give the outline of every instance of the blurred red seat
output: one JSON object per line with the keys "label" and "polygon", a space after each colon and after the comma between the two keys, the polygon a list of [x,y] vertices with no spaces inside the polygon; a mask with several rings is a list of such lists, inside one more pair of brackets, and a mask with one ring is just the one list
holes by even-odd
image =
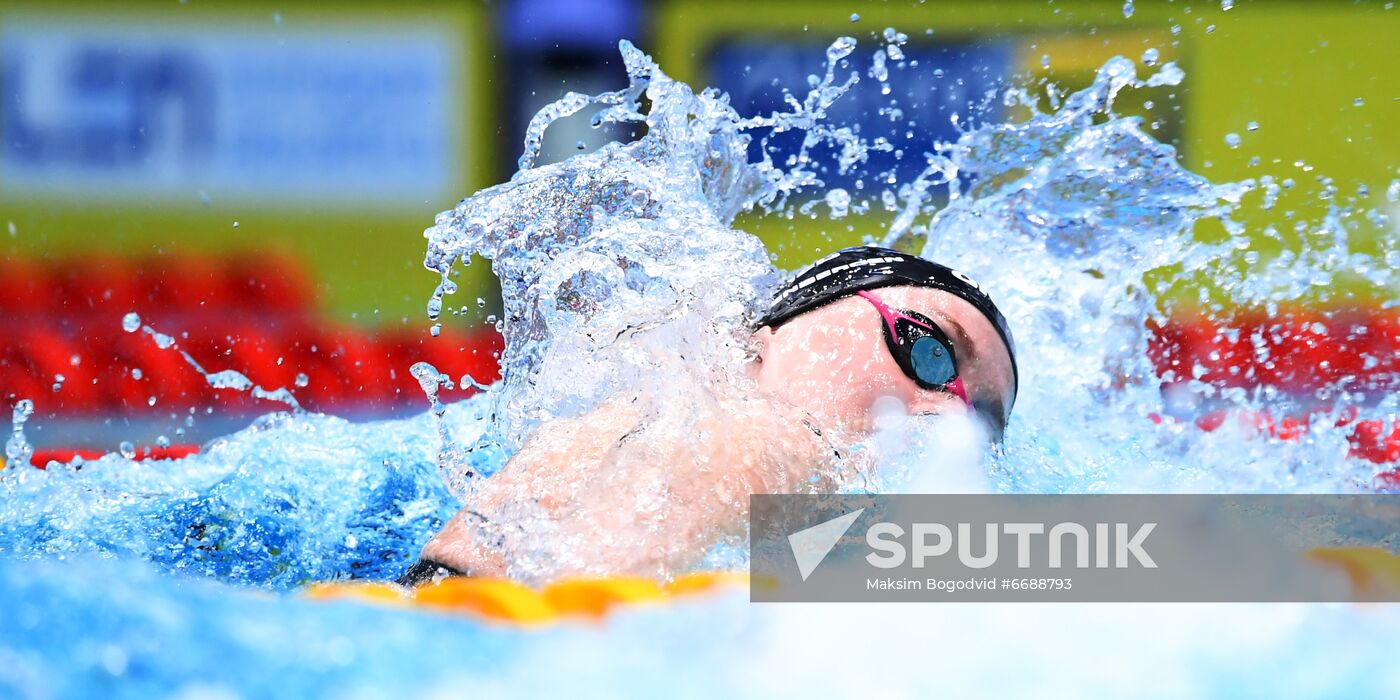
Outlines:
{"label": "blurred red seat", "polygon": [[[185,362],[179,351],[173,348],[163,349],[158,347],[151,337],[143,333],[115,336],[109,350],[113,355],[111,368],[117,372],[112,378],[111,394],[119,410],[138,412],[208,406],[213,399],[205,379]],[[139,377],[131,370],[139,370]],[[156,400],[152,407],[151,398]]]}
{"label": "blurred red seat", "polygon": [[1352,456],[1361,458],[1376,463],[1400,462],[1400,422],[1393,420],[1388,425],[1386,421],[1376,420],[1365,420],[1357,423],[1349,439]]}
{"label": "blurred red seat", "polygon": [[136,268],[129,260],[121,257],[100,255],[68,258],[50,262],[52,287],[50,305],[51,313],[68,315],[92,313],[112,314],[112,323],[116,323],[120,315],[133,310],[138,300],[135,286]]}
{"label": "blurred red seat", "polygon": [[305,313],[311,310],[313,296],[311,283],[301,265],[288,256],[273,254],[238,254],[229,260],[226,267],[226,280],[231,298],[238,307],[260,313],[274,312],[289,313]]}
{"label": "blurred red seat", "polygon": [[336,367],[343,383],[343,394],[338,404],[345,407],[356,406],[362,410],[384,411],[392,406],[396,398],[391,380],[392,358],[390,351],[361,331],[345,329],[326,336],[323,340],[331,349],[329,357],[332,366]]}
{"label": "blurred red seat", "polygon": [[15,316],[24,314],[41,313],[49,307],[49,301],[52,291],[52,283],[48,276],[48,267],[34,259],[4,258],[0,260],[0,314],[7,316]]}
{"label": "blurred red seat", "polygon": [[288,357],[286,330],[280,327],[256,326],[245,322],[228,330],[230,352],[226,359],[229,367],[241,371],[257,384],[266,388],[293,387],[296,372]]}
{"label": "blurred red seat", "polygon": [[303,374],[307,377],[306,386],[292,389],[303,407],[312,410],[327,412],[347,399],[345,383],[330,356],[330,350],[321,335],[307,328],[294,335],[288,336],[283,347],[287,357],[286,361],[294,375]]}
{"label": "blurred red seat", "polygon": [[1400,367],[1396,349],[1400,344],[1400,320],[1392,313],[1375,312],[1355,314],[1338,314],[1330,320],[1314,314],[1288,313],[1269,318],[1245,312],[1232,319],[1226,328],[1208,320],[1184,320],[1150,328],[1149,355],[1160,376],[1171,372],[1174,382],[1196,378],[1220,386],[1273,386],[1292,393],[1303,393],[1343,381],[1353,387],[1373,386],[1377,378],[1386,385]]}
{"label": "blurred red seat", "polygon": [[[22,347],[18,342],[5,345],[0,355],[0,400],[0,405],[10,407],[20,399],[36,400],[46,396],[51,392],[51,385],[44,384],[30,367]],[[0,421],[7,420],[9,415],[0,416]]]}
{"label": "blurred red seat", "polygon": [[[93,381],[95,377],[93,362],[85,362],[79,346],[57,332],[32,324],[21,331],[19,346],[27,361],[27,365],[41,391],[32,398],[52,410],[90,413],[102,410],[104,402],[101,392]],[[52,389],[56,383],[59,387],[58,392]]]}
{"label": "blurred red seat", "polygon": [[222,265],[211,258],[201,255],[184,254],[150,257],[141,261],[136,275],[137,299],[137,311],[151,313],[172,312],[191,313],[228,311],[232,298]]}
{"label": "blurred red seat", "polygon": [[[86,448],[46,448],[35,450],[31,457],[31,464],[35,467],[42,469],[50,462],[68,463],[79,457],[86,461],[93,461],[106,455],[101,450]],[[149,446],[136,448],[136,461],[176,459],[199,453],[199,445],[172,445],[167,447]]]}

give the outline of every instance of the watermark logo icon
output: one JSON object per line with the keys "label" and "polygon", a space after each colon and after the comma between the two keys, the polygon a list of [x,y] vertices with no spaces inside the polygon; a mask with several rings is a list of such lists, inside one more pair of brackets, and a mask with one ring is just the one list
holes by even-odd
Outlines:
{"label": "watermark logo icon", "polygon": [[810,575],[822,562],[862,513],[866,509],[862,508],[852,512],[790,534],[788,541],[799,569],[802,581],[806,581]]}

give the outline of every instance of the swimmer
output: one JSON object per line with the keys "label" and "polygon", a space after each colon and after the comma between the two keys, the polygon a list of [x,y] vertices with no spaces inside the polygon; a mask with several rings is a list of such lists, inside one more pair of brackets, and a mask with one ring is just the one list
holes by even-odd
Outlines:
{"label": "swimmer", "polygon": [[885,248],[856,246],[824,258],[783,285],[753,333],[754,354],[747,367],[748,390],[717,398],[719,392],[695,390],[693,400],[672,401],[668,410],[649,416],[640,397],[618,394],[581,417],[551,421],[538,427],[495,476],[480,482],[469,503],[425,547],[418,562],[398,580],[411,586],[446,575],[527,578],[545,570],[552,576],[627,574],[660,578],[694,564],[721,538],[741,533],[751,493],[793,493],[821,487],[849,446],[873,433],[875,402],[895,397],[911,415],[960,413],[974,417],[994,440],[1000,439],[1016,397],[1018,376],[1009,326],[988,295],[965,275],[921,258]]}

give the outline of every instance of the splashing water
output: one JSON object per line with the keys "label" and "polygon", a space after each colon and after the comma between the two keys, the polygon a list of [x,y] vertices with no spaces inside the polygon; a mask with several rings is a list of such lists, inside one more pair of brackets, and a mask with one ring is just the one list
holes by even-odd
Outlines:
{"label": "splashing water", "polygon": [[[24,433],[24,425],[32,416],[34,412],[34,403],[28,399],[22,399],[15,404],[12,413],[12,433],[6,443],[5,453],[6,457],[6,464],[19,466],[28,465],[34,449],[29,443]],[[17,478],[22,478],[27,474],[27,470],[15,468],[8,470],[9,474],[0,473],[0,477],[11,474],[18,474]]]}
{"label": "splashing water", "polygon": [[[1230,215],[1258,182],[1214,184],[1180,167],[1174,150],[1143,133],[1137,119],[1114,116],[1112,103],[1123,89],[1180,84],[1184,73],[1172,62],[1140,80],[1130,59],[1107,61],[1090,87],[1067,97],[1059,109],[1018,124],[990,124],[965,132],[955,144],[939,144],[922,175],[898,189],[902,207],[880,244],[914,249],[970,273],[999,298],[1020,339],[1024,384],[1006,450],[989,464],[999,488],[1014,491],[1337,490],[1369,484],[1374,467],[1348,459],[1345,433],[1321,420],[1299,444],[1285,445],[1228,431],[1206,436],[1193,429],[1153,428],[1150,419],[1165,408],[1147,346],[1149,324],[1167,320],[1150,275],[1175,264],[1191,270],[1218,266],[1239,248],[1234,239],[1207,245],[1191,235],[1198,221],[1217,220],[1236,236],[1243,231]],[[689,374],[733,372],[744,356],[742,338],[776,277],[752,239],[728,227],[735,213],[748,208],[780,210],[798,190],[821,190],[820,167],[806,156],[816,143],[836,143],[841,171],[854,167],[871,147],[845,128],[823,123],[826,110],[859,76],[840,81],[837,68],[855,47],[843,38],[830,47],[825,76],[791,112],[742,119],[714,92],[694,93],[669,79],[642,54],[624,43],[630,88],[595,98],[567,96],[531,123],[535,141],[552,119],[603,103],[600,119],[645,119],[647,136],[554,166],[523,170],[512,182],[469,198],[430,227],[427,266],[442,273],[447,286],[452,263],[477,253],[491,260],[506,297],[504,380],[492,393],[498,405],[495,435],[509,451],[542,420],[582,414],[610,391]],[[748,163],[745,133],[758,127],[807,130],[802,150],[783,170],[767,156]],[[1242,301],[1257,302],[1277,280],[1322,269],[1321,259],[1284,260],[1235,289]],[[837,216],[850,208],[850,193],[836,187],[819,196]],[[1249,396],[1219,396],[1229,408],[1270,408]],[[1035,108],[1037,102],[1019,90],[1007,90],[1005,101]],[[644,118],[634,101],[644,92],[653,103]],[[681,347],[684,365],[661,367]],[[947,190],[947,205],[936,205],[933,188]],[[1221,442],[1241,442],[1243,451],[1220,451]],[[1379,285],[1387,267],[1368,264]],[[1368,263],[1349,254],[1353,270]],[[1079,428],[1064,431],[1067,416]]]}
{"label": "splashing water", "polygon": [[[464,498],[471,493],[470,486],[477,475],[473,453],[475,449],[464,449],[454,437],[452,425],[447,419],[448,407],[440,401],[438,394],[441,389],[453,387],[452,379],[427,362],[418,362],[410,367],[410,373],[418,382],[428,401],[437,436],[437,465],[448,489],[460,498]],[[490,388],[477,383],[465,374],[461,381],[461,388],[471,387],[485,392]],[[481,452],[489,455],[493,452],[488,449]]]}
{"label": "splashing water", "polygon": [[[542,110],[531,124],[521,171],[509,183],[483,191],[442,215],[425,234],[429,242],[425,265],[444,276],[429,305],[430,317],[440,311],[442,295],[454,292],[452,265],[477,253],[490,260],[503,289],[505,349],[501,358],[504,378],[492,392],[497,418],[493,437],[512,450],[541,421],[578,415],[621,386],[646,388],[681,377],[732,374],[749,352],[741,332],[778,280],[759,240],[729,227],[735,215],[760,203],[774,203],[818,179],[800,166],[783,171],[770,163],[747,164],[748,128],[808,129],[804,152],[822,140],[839,140],[851,151],[859,145],[848,130],[830,130],[821,123],[827,109],[857,78],[836,82],[837,64],[854,50],[855,41],[845,37],[830,47],[826,75],[790,113],[742,120],[717,93],[698,93],[666,77],[649,58],[625,41],[621,50],[631,86],[592,98],[572,93]],[[554,166],[529,168],[548,123],[595,104],[603,106],[593,123],[643,122],[648,133],[633,144],[613,144]],[[644,93],[653,106],[645,117],[638,101]]]}
{"label": "splashing water", "polygon": [[211,388],[220,390],[224,389],[247,393],[255,398],[269,400],[281,403],[296,412],[302,412],[301,407],[289,389],[285,387],[269,390],[259,385],[255,385],[247,376],[233,369],[209,372],[187,352],[180,348],[173,337],[158,332],[148,325],[142,325],[139,315],[131,311],[122,318],[122,329],[129,333],[140,331],[150,336],[153,342],[162,350],[175,349],[182,357],[186,363],[203,377]]}
{"label": "splashing water", "polygon": [[[532,120],[516,177],[467,199],[428,228],[425,265],[442,277],[427,307],[435,323],[446,296],[455,293],[454,266],[477,254],[489,260],[504,292],[502,380],[469,400],[444,406],[435,395],[450,379],[424,363],[411,370],[428,395],[431,411],[418,418],[360,425],[296,410],[267,417],[183,460],[144,464],[118,454],[0,481],[0,554],[8,558],[112,557],[240,584],[287,590],[312,579],[393,577],[471,493],[476,476],[489,477],[542,422],[582,415],[622,387],[655,395],[649,410],[663,416],[679,385],[727,388],[752,354],[746,331],[781,278],[758,239],[731,227],[740,211],[792,212],[823,203],[834,217],[857,207],[861,194],[824,186],[823,173],[859,170],[874,145],[826,115],[862,72],[848,69],[855,41],[844,37],[829,48],[825,70],[785,113],[739,116],[722,94],[674,82],[630,43],[621,46],[629,87],[597,96],[569,94]],[[1103,66],[1093,84],[1045,114],[1025,91],[1006,90],[1004,100],[1034,109],[1028,122],[970,127],[955,143],[932,145],[924,174],[891,190],[898,212],[878,242],[914,250],[970,273],[999,300],[1018,336],[1022,391],[1004,447],[989,455],[953,420],[926,425],[893,411],[868,447],[886,467],[876,484],[845,483],[845,488],[1072,492],[1350,490],[1369,482],[1374,466],[1346,458],[1346,436],[1332,424],[1336,410],[1398,411],[1394,395],[1362,400],[1348,392],[1296,442],[1275,442],[1235,429],[1203,434],[1188,423],[1151,422],[1166,406],[1147,353],[1146,326],[1165,317],[1163,270],[1210,271],[1225,279],[1242,230],[1231,216],[1254,192],[1278,196],[1271,181],[1213,184],[1179,166],[1175,152],[1112,111],[1121,90],[1179,83],[1183,73],[1171,63],[1140,80],[1132,62],[1118,57]],[[1352,251],[1345,223],[1354,213],[1339,204],[1317,228],[1328,244],[1281,256],[1228,285],[1237,302],[1267,305],[1342,269],[1394,290],[1393,267]],[[164,610],[218,597],[198,618],[205,632],[163,630],[175,639],[198,640],[213,629],[244,664],[267,663],[279,646],[241,641],[239,619],[259,603],[182,588],[127,561],[93,565],[139,595],[130,614],[161,621]],[[100,591],[55,563],[25,565],[0,559],[0,592],[106,618]],[[549,123],[592,107],[596,123],[626,122],[646,127],[643,137],[547,166],[533,167]],[[1331,646],[1297,635],[1352,639],[1351,621],[1299,612],[1270,639],[1293,639],[1274,651],[1299,661]],[[1224,392],[1196,381],[1191,391],[1234,408],[1291,408],[1286,399],[1263,392]],[[356,614],[281,599],[273,609],[332,632]],[[798,154],[778,164],[764,141],[757,133],[803,131]],[[435,631],[439,621],[395,616],[391,639]],[[1202,220],[1222,223],[1231,240],[1205,244],[1191,235]],[[18,406],[8,460],[23,465],[27,447]],[[249,390],[251,382],[232,370],[208,374],[210,385]],[[965,611],[956,628],[971,636],[986,631],[983,615]],[[161,347],[179,347],[131,314],[122,327],[148,333]],[[874,77],[884,83],[901,54],[884,48]],[[1068,627],[1073,613],[1033,615],[1045,629]],[[996,622],[1027,632],[1013,638],[1036,639],[1035,626],[1017,616]],[[622,625],[632,640],[654,638],[655,628]],[[1395,679],[1357,673],[1363,688],[1379,688]],[[356,650],[383,647],[368,636],[348,633]],[[497,639],[471,632],[456,643],[491,645]],[[1118,612],[1095,623],[1112,639]],[[816,163],[817,146],[829,146],[836,163]],[[777,620],[747,607],[729,617]],[[716,621],[702,607],[698,629],[712,630]],[[120,630],[109,633],[135,649],[141,641]],[[45,598],[27,576],[60,590]],[[1184,648],[1201,628],[1173,636]],[[805,628],[789,618],[775,623],[789,632]]]}

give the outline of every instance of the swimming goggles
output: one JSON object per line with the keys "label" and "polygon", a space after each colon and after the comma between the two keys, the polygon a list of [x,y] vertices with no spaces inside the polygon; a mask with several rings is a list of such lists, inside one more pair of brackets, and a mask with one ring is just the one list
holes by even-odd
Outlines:
{"label": "swimming goggles", "polygon": [[855,294],[872,304],[883,318],[884,335],[889,352],[903,372],[921,388],[951,393],[959,398],[972,410],[973,406],[962,379],[958,374],[954,346],[947,334],[930,319],[916,312],[892,309],[869,292],[861,290]]}

